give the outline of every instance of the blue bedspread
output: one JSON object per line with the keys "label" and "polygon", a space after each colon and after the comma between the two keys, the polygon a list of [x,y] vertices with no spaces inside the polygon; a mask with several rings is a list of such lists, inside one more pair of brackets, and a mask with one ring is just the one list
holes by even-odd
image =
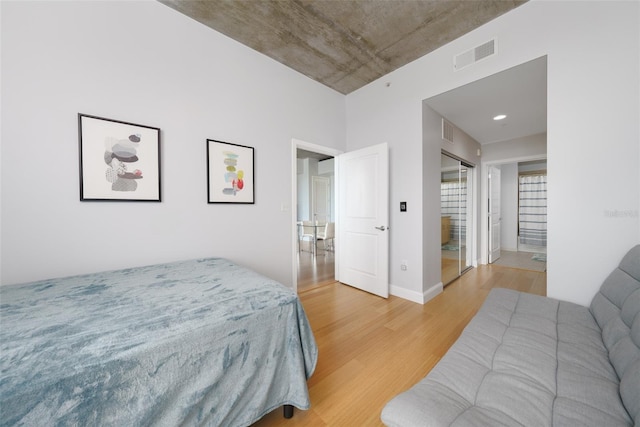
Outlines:
{"label": "blue bedspread", "polygon": [[179,262],[0,287],[0,425],[130,426],[165,425],[246,426],[285,403],[307,410],[310,405],[306,380],[314,371],[317,359],[317,347],[305,314],[297,296],[293,291],[274,281],[224,259],[213,258]]}

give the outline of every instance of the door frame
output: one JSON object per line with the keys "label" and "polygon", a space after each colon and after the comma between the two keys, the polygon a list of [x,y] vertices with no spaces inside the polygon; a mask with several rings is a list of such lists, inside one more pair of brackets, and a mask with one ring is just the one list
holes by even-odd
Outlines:
{"label": "door frame", "polygon": [[[470,263],[462,270],[459,257],[459,273],[456,279],[472,268],[477,268],[478,264],[478,225],[479,221],[478,208],[478,195],[480,190],[479,183],[480,169],[479,165],[464,159],[443,149],[441,151],[441,160],[443,155],[459,162],[458,168],[464,165],[467,169],[467,203],[471,205],[467,207],[467,216],[471,215],[471,222],[467,217],[467,240],[469,244],[467,244],[467,252],[466,256],[470,259]],[[454,280],[444,283],[441,275],[440,285],[445,286],[449,284]],[[471,227],[472,232],[468,232]]]}
{"label": "door frame", "polygon": [[498,166],[508,164],[531,161],[548,160],[548,156],[546,154],[542,155],[536,155],[517,157],[481,162],[481,177],[480,181],[481,189],[481,204],[480,215],[481,232],[480,241],[481,255],[480,263],[485,265],[488,264],[488,248],[489,244],[488,227],[487,225],[489,220],[488,211],[488,201],[490,196],[488,182],[488,172],[489,166]]}
{"label": "door frame", "polygon": [[[502,187],[501,183],[502,171],[498,165],[487,165],[487,200],[488,204],[487,209],[487,228],[487,263],[494,263],[500,258],[500,254],[502,238],[502,220],[501,216],[502,212],[502,206],[501,202],[502,196]],[[497,211],[492,211],[495,207],[494,198],[494,194],[497,194]],[[494,239],[495,230],[497,233],[497,239]],[[494,215],[498,216],[497,222]],[[496,240],[498,241],[496,250]],[[494,259],[494,254],[498,255]]]}
{"label": "door frame", "polygon": [[[291,205],[291,238],[290,242],[292,267],[291,275],[292,279],[293,289],[296,293],[298,285],[297,280],[297,249],[298,241],[297,237],[298,233],[296,222],[297,222],[297,150],[302,149],[313,152],[336,157],[344,152],[343,151],[293,138],[291,139],[291,168],[292,172],[291,179],[292,184]],[[333,190],[335,195],[335,186],[338,179],[334,165],[334,186]],[[338,204],[337,198],[333,198],[336,205],[337,210]],[[336,268],[336,279],[338,281],[338,273]],[[340,227],[336,222],[336,228]],[[337,222],[337,218],[334,220]]]}

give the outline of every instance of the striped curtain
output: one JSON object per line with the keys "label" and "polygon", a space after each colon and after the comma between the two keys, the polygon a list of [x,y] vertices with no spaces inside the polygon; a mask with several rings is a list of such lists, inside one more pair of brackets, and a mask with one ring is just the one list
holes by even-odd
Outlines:
{"label": "striped curtain", "polygon": [[547,243],[547,175],[521,175],[519,178],[519,236],[521,244],[533,245],[546,247]]}
{"label": "striped curtain", "polygon": [[463,242],[466,238],[466,214],[467,182],[465,180],[461,182],[455,181],[445,182],[441,182],[441,216],[451,216],[451,239]]}

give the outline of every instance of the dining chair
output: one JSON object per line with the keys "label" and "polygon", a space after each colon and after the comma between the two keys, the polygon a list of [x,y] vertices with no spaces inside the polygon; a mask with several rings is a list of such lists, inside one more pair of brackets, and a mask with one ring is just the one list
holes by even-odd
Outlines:
{"label": "dining chair", "polygon": [[[298,231],[299,229],[298,236],[299,244],[298,246],[299,252],[303,250],[302,245],[303,241],[308,239],[311,245],[315,244],[314,240],[314,225],[312,221],[298,221]],[[310,245],[309,252],[312,252],[312,248]]]}
{"label": "dining chair", "polygon": [[[335,235],[335,225],[334,221],[329,223],[326,223],[324,229],[318,232],[317,239],[323,241],[323,247],[325,251],[334,251],[334,244],[333,246]],[[327,241],[329,241],[329,245],[327,248]]]}

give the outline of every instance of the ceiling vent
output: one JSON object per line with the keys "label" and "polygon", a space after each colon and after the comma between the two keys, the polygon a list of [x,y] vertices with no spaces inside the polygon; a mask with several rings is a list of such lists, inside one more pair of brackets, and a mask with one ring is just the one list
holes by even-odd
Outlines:
{"label": "ceiling vent", "polygon": [[495,38],[483,44],[462,53],[454,56],[454,71],[457,71],[495,54],[497,50],[497,39]]}
{"label": "ceiling vent", "polygon": [[453,143],[454,135],[454,126],[449,122],[443,118],[442,121],[442,139],[451,143]]}

